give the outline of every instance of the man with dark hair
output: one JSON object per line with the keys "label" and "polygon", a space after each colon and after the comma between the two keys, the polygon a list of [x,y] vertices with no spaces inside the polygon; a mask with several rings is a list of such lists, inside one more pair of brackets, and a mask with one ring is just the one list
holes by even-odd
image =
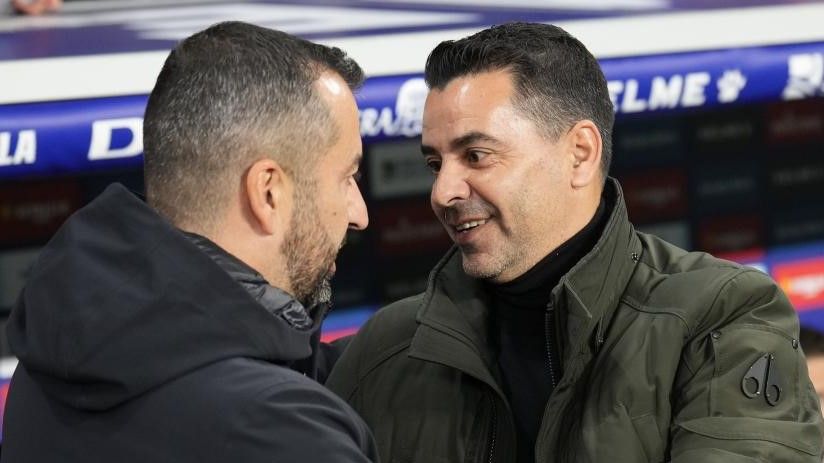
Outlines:
{"label": "man with dark hair", "polygon": [[819,461],[823,421],[798,345],[798,319],[786,297],[765,274],[700,253],[688,253],[652,236],[636,232],[628,221],[620,185],[608,175],[613,114],[605,79],[595,59],[577,39],[551,25],[515,23],[490,28],[462,40],[442,42],[431,54],[425,68],[430,89],[423,116],[422,153],[435,176],[431,194],[432,207],[456,245],[432,271],[426,292],[383,308],[361,330],[334,368],[327,385],[351,403],[374,431],[381,457],[388,461],[423,462],[690,462]]}
{"label": "man with dark hair", "polygon": [[364,230],[368,213],[356,182],[362,150],[353,90],[363,81],[362,69],[340,50],[314,44],[278,31],[235,22],[215,25],[186,39],[170,52],[146,108],[144,138],[147,205],[120,185],[114,185],[67,221],[39,256],[10,319],[7,338],[21,362],[14,374],[5,413],[2,461],[71,462],[374,462],[376,450],[369,431],[349,406],[319,384],[330,367],[329,352],[318,345],[320,325],[329,306],[329,282],[347,229]]}

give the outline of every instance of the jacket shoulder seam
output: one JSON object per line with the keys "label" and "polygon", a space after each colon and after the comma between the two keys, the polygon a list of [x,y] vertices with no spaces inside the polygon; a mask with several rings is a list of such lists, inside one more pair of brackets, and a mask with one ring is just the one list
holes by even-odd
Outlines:
{"label": "jacket shoulder seam", "polygon": [[[740,276],[747,273],[758,272],[758,270],[736,265],[719,265],[717,266],[707,267],[706,269],[711,269],[731,271],[723,279],[705,313],[709,313],[713,312],[721,296],[725,294],[731,282]],[[690,321],[682,315],[674,311],[668,310],[664,308],[654,310],[650,307],[642,304],[628,295],[623,295],[621,300],[636,309],[642,312],[657,313],[664,313],[676,316],[684,323],[689,337],[693,336],[699,323],[699,316],[693,321],[694,326],[690,326]],[[664,275],[674,275],[672,274],[664,273],[644,262],[641,262],[649,268]]]}
{"label": "jacket shoulder seam", "polygon": [[[738,272],[742,270],[749,271],[749,270],[738,264],[732,263],[725,263],[724,261],[713,256],[713,259],[718,262],[716,264],[703,267],[702,269],[709,270],[713,269],[720,270],[729,270]],[[642,258],[638,262],[651,270],[662,275],[674,275],[685,272],[666,272],[661,268],[654,266],[647,262]],[[753,269],[752,269],[752,271],[758,271]]]}
{"label": "jacket shoulder seam", "polygon": [[[726,294],[726,292],[734,280],[740,276],[748,272],[753,272],[758,271],[753,269],[751,270],[742,267],[735,272],[726,279],[721,285],[716,293],[712,303],[706,313],[711,313],[715,312],[715,309],[720,300],[722,295]],[[698,323],[696,320],[696,324]]]}

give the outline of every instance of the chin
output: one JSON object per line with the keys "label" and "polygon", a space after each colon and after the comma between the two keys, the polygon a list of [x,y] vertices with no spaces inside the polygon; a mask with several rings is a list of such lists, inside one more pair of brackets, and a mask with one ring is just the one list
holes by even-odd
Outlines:
{"label": "chin", "polygon": [[481,259],[477,256],[469,257],[465,254],[461,254],[463,259],[462,264],[464,272],[470,277],[478,279],[493,280],[501,274],[503,269],[495,262],[491,262],[487,259]]}

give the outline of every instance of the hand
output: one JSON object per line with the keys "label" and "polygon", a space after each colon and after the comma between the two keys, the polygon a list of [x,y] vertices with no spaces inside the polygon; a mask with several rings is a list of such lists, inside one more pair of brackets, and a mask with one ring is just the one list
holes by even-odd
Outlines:
{"label": "hand", "polygon": [[37,15],[58,10],[62,4],[62,0],[12,0],[13,7],[19,12],[30,15]]}

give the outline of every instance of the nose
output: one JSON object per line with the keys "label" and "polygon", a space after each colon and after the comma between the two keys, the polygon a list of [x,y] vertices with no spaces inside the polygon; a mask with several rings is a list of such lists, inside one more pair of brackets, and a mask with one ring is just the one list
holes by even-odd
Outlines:
{"label": "nose", "polygon": [[365,202],[357,184],[353,182],[353,186],[348,203],[349,229],[359,230],[363,230],[367,228],[369,221],[367,208]]}
{"label": "nose", "polygon": [[468,199],[471,193],[466,171],[456,162],[443,162],[432,186],[431,197],[432,205],[440,207],[450,207],[454,202]]}

